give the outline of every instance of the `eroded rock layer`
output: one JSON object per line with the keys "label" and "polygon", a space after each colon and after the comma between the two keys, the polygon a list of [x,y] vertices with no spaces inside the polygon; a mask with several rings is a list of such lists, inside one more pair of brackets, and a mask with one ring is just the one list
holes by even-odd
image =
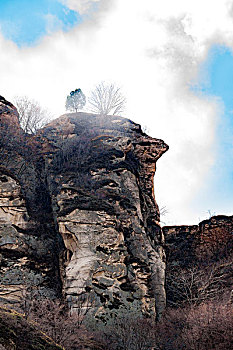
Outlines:
{"label": "eroded rock layer", "polygon": [[166,226],[162,227],[166,242],[167,258],[168,262],[178,263],[186,266],[194,264],[198,261],[220,258],[229,256],[232,252],[233,248],[233,216],[219,215],[210,218],[201,222],[197,225]]}
{"label": "eroded rock layer", "polygon": [[[164,276],[165,272],[165,260],[163,248],[163,236],[159,223],[159,211],[154,198],[153,183],[156,160],[168,149],[163,141],[151,138],[142,132],[140,126],[127,119],[113,116],[103,117],[82,113],[63,115],[34,136],[24,136],[23,144],[27,146],[27,151],[18,149],[16,159],[8,153],[7,164],[1,164],[2,172],[1,192],[2,204],[2,237],[9,231],[7,240],[13,242],[4,249],[15,258],[15,251],[22,250],[26,239],[28,246],[27,252],[20,253],[20,262],[17,259],[18,270],[25,270],[21,261],[32,261],[30,250],[33,245],[41,262],[37,266],[38,274],[43,277],[39,284],[45,286],[48,279],[53,281],[50,285],[62,286],[63,294],[73,309],[90,308],[94,311],[97,317],[101,318],[122,308],[140,312],[153,313],[156,305],[157,317],[161,315],[165,306]],[[20,172],[17,167],[19,162],[25,163]],[[17,141],[21,144],[21,131],[17,131],[19,135]],[[1,264],[2,275],[6,274]],[[2,284],[6,285],[2,277]],[[3,154],[5,149],[2,144]]]}

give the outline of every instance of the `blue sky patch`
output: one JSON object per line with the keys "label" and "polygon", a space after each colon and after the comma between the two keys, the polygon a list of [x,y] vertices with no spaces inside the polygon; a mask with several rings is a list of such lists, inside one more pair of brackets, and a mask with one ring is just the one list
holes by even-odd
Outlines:
{"label": "blue sky patch", "polygon": [[[204,189],[202,188],[195,201],[196,205],[202,205],[207,209],[215,211],[211,206],[217,205],[216,210],[219,213],[218,207],[229,211],[233,206],[233,198],[228,194],[233,193],[233,136],[233,53],[231,50],[222,46],[213,46],[210,51],[206,61],[201,67],[200,72],[199,84],[193,87],[192,90],[207,97],[216,97],[220,98],[224,106],[224,112],[221,114],[219,122],[217,126],[216,141],[216,148],[217,152],[216,157],[216,161],[209,174],[208,184]],[[208,201],[208,208],[206,208],[206,204]]]}
{"label": "blue sky patch", "polygon": [[44,36],[55,31],[60,30],[67,31],[82,21],[80,15],[76,12],[68,8],[57,0],[0,0],[0,30],[4,37],[16,43],[19,47],[26,46],[30,46],[35,44]]}

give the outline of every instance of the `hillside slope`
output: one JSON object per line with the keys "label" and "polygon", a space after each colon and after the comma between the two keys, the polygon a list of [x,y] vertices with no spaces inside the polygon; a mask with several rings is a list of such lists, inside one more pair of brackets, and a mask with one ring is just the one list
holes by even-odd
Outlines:
{"label": "hillside slope", "polygon": [[15,349],[22,350],[62,350],[62,348],[54,343],[53,340],[48,337],[37,329],[36,325],[34,325],[26,321],[22,315],[12,310],[8,310],[0,307],[0,344],[4,346],[6,350],[11,350]]}

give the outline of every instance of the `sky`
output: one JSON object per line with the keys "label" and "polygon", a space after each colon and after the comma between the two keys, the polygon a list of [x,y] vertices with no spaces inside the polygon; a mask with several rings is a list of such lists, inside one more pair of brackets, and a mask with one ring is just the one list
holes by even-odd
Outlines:
{"label": "sky", "polygon": [[95,85],[102,81],[114,83],[120,87],[127,100],[127,107],[123,116],[143,125],[149,135],[164,140],[169,146],[169,151],[165,153],[157,163],[157,169],[155,177],[155,196],[160,208],[166,208],[166,214],[161,217],[162,224],[171,225],[194,224],[213,215],[222,214],[233,215],[233,142],[231,137],[233,129],[233,0],[175,0],[0,0],[0,94],[10,101],[14,100],[15,96],[25,95],[40,102],[41,106],[48,109],[54,118],[65,113],[65,100],[70,91],[80,87],[87,97]]}

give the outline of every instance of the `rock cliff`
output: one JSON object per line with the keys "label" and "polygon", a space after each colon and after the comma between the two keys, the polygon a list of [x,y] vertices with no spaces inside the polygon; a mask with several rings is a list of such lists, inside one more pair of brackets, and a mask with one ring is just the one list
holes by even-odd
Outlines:
{"label": "rock cliff", "polygon": [[0,296],[2,302],[19,304],[28,291],[45,296],[64,296],[72,309],[91,309],[97,318],[104,318],[120,309],[127,309],[152,314],[155,310],[159,318],[165,307],[165,292],[164,287],[165,269],[164,238],[159,222],[159,210],[154,198],[153,179],[156,168],[156,162],[168,147],[163,141],[151,138],[142,132],[140,126],[127,119],[115,116],[101,117],[97,115],[81,113],[67,114],[53,121],[35,135],[25,135],[18,125],[17,112],[9,102],[0,98],[0,154],[1,160],[0,173]]}
{"label": "rock cliff", "polygon": [[199,261],[210,261],[210,259],[219,259],[223,257],[228,256],[232,253],[233,245],[233,216],[217,215],[201,222],[197,225],[168,226],[164,226],[162,230],[164,234],[166,242],[167,260],[173,262],[178,262],[182,265],[191,265]]}
{"label": "rock cliff", "polygon": [[163,227],[163,231],[166,243],[165,247],[166,255],[166,283],[167,303],[171,306],[177,306],[183,303],[187,303],[197,304],[203,301],[214,299],[222,299],[229,300],[232,298],[233,270],[233,216],[218,215],[203,221],[199,225],[185,226],[167,226]]}

